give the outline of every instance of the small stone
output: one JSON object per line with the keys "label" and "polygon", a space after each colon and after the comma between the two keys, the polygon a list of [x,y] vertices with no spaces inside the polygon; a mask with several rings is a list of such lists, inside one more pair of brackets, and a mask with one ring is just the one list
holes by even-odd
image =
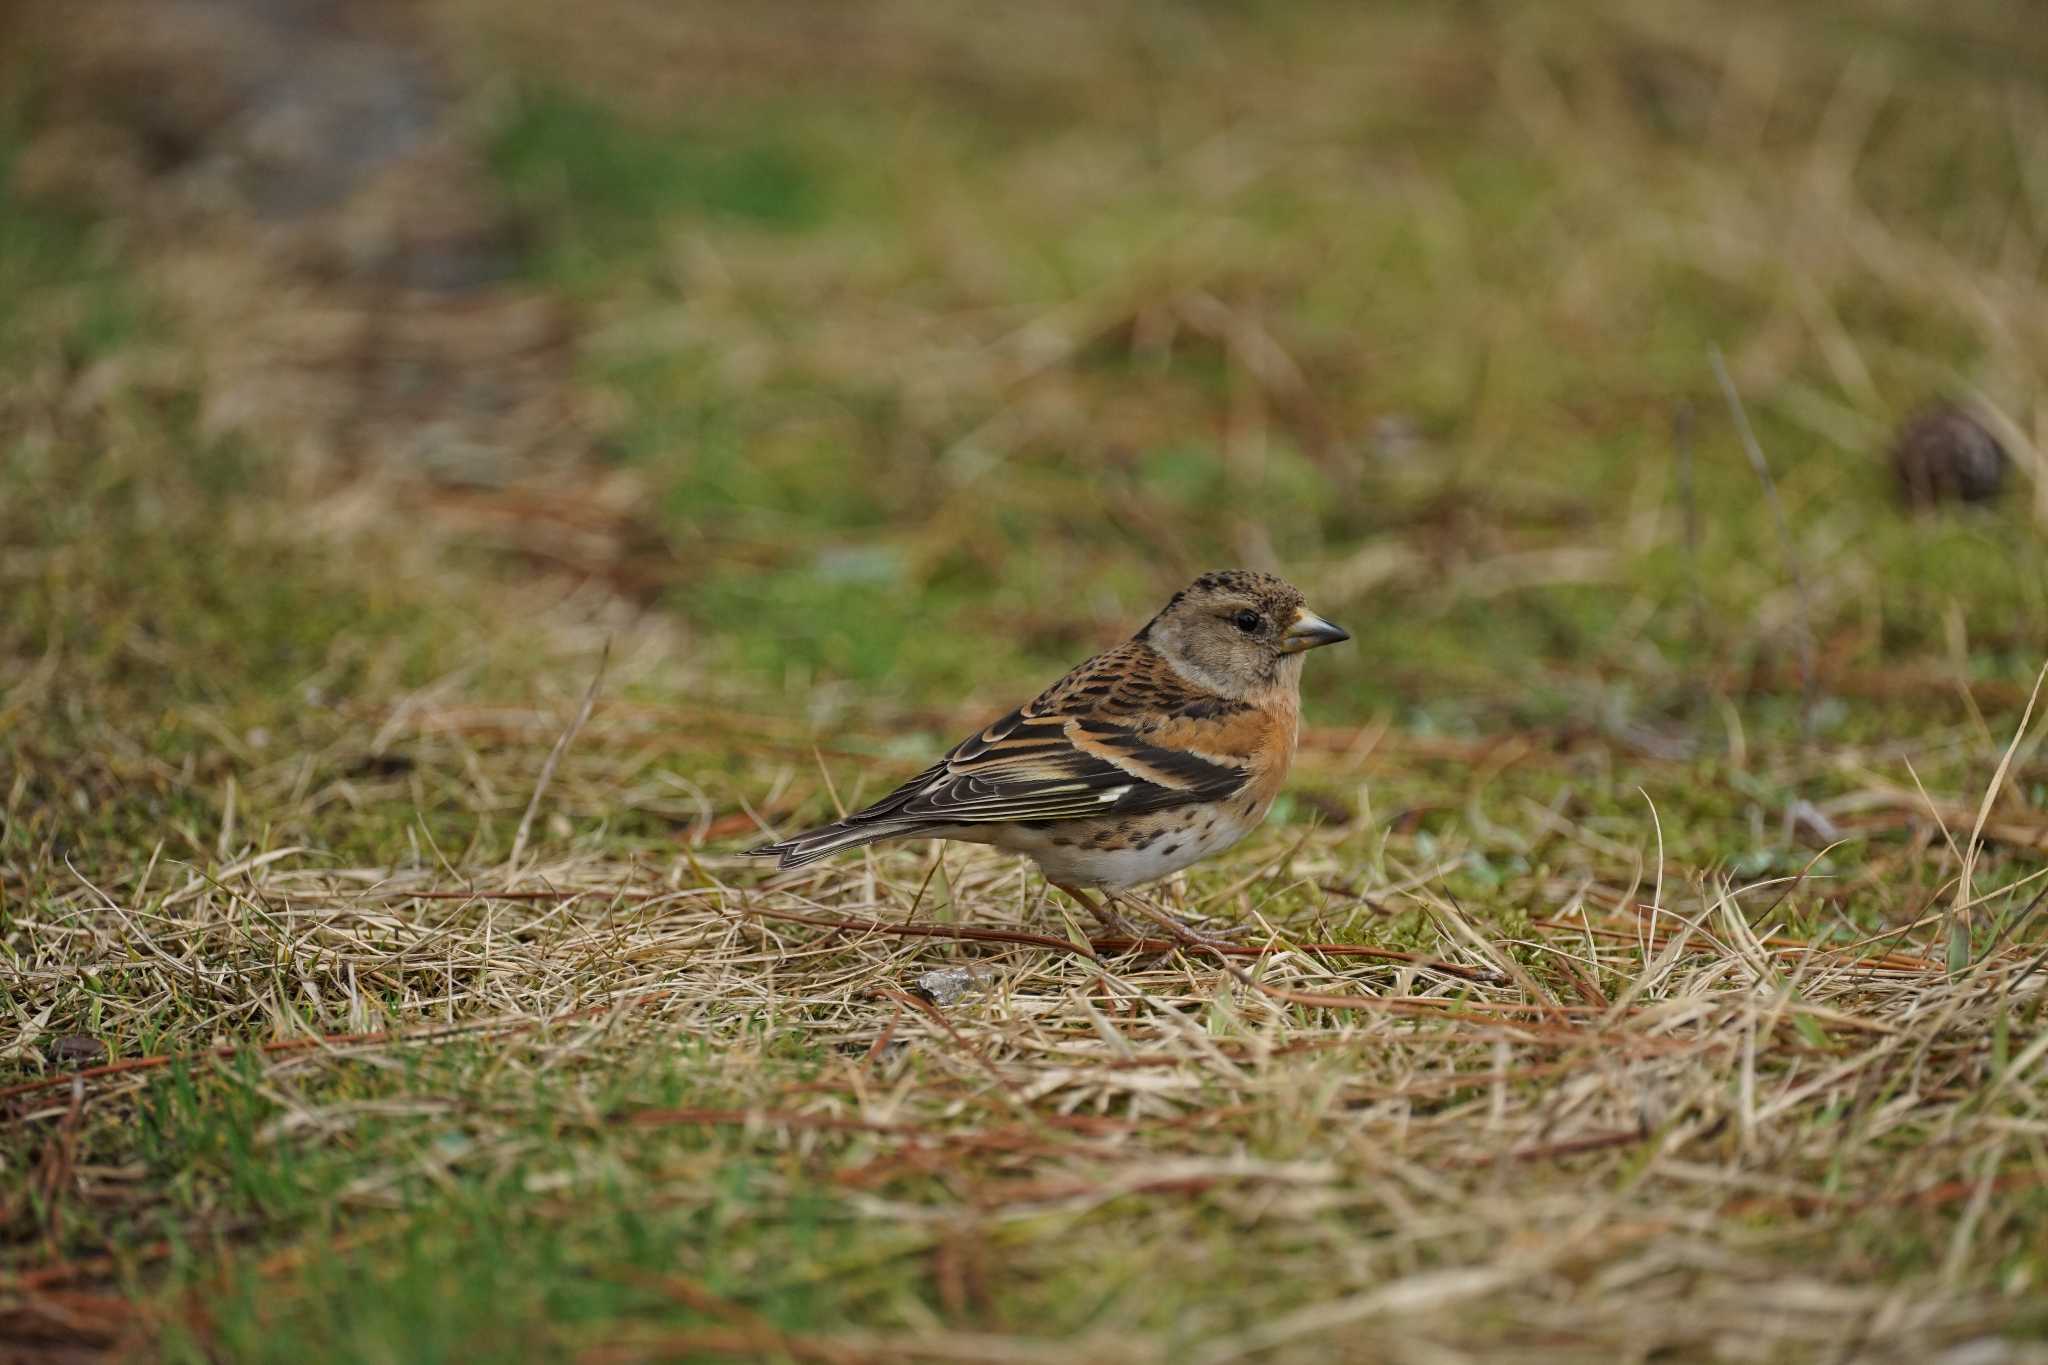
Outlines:
{"label": "small stone", "polygon": [[914,990],[936,1006],[949,1007],[968,995],[982,989],[983,981],[975,971],[967,968],[942,968],[925,972],[915,980]]}
{"label": "small stone", "polygon": [[1924,506],[1946,501],[1979,502],[1994,499],[2002,491],[2008,457],[2002,446],[1975,416],[1953,404],[1938,404],[1921,409],[1901,427],[1892,450],[1892,462],[1902,498],[1910,505]]}
{"label": "small stone", "polygon": [[109,1051],[106,1045],[90,1035],[78,1034],[67,1034],[58,1038],[50,1047],[49,1054],[53,1065],[67,1069],[80,1069],[100,1065],[108,1061]]}

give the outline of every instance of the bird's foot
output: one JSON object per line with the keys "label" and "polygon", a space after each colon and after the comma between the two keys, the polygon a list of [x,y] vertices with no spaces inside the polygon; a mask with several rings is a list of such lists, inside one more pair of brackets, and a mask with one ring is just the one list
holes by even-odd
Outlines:
{"label": "bird's foot", "polygon": [[1180,946],[1204,946],[1215,949],[1225,949],[1238,946],[1236,941],[1254,933],[1254,926],[1235,924],[1213,928],[1195,924],[1158,906],[1133,896],[1110,895],[1110,902],[1125,906],[1160,928]]}
{"label": "bird's foot", "polygon": [[1114,937],[1138,940],[1144,936],[1111,910],[1104,901],[1079,888],[1054,882],[1055,887],[1086,909],[1108,934]]}
{"label": "bird's foot", "polygon": [[[1235,941],[1254,933],[1254,926],[1235,924],[1212,928],[1196,925],[1140,898],[1102,890],[1094,895],[1073,886],[1055,883],[1056,888],[1087,909],[1111,936],[1140,946],[1159,937],[1158,932],[1147,932],[1147,925],[1163,931],[1166,938],[1179,948],[1209,948],[1222,957],[1222,951],[1239,946]],[[1143,925],[1133,924],[1117,913],[1112,906],[1122,906],[1142,918]]]}

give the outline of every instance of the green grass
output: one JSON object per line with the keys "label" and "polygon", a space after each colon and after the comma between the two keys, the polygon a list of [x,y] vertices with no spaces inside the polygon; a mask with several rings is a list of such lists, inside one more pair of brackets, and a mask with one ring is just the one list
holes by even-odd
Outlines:
{"label": "green grass", "polygon": [[540,277],[568,289],[616,278],[622,259],[644,261],[661,245],[663,225],[686,216],[787,232],[813,227],[828,211],[828,194],[822,174],[797,147],[766,139],[735,146],[712,134],[696,134],[678,128],[646,129],[627,123],[592,98],[566,91],[540,91],[521,99],[494,136],[488,161],[515,205],[537,225],[544,247],[535,263]]}
{"label": "green grass", "polygon": [[[13,187],[40,130],[6,123],[0,187],[0,1090],[56,1077],[55,1040],[86,1033],[138,1067],[0,1099],[0,1335],[168,1359],[1317,1359],[1361,1341],[1391,1359],[1823,1359],[1895,1342],[1901,1360],[2044,1328],[2039,984],[2047,778],[2036,732],[2015,751],[1956,918],[1960,847],[2016,729],[2048,641],[2048,556],[2026,451],[1998,505],[1912,516],[1897,506],[1883,456],[1892,425],[1933,394],[1974,394],[2037,438],[2047,333],[2041,38],[1990,4],[1913,17],[1848,0],[1813,11],[1197,6],[1001,17],[909,4],[880,19],[601,6],[576,35],[510,6],[457,30],[496,89],[483,155],[527,251],[516,290],[562,300],[577,322],[572,382],[593,450],[535,499],[622,498],[654,569],[630,604],[494,526],[441,520],[434,491],[288,460],[290,391],[250,430],[222,426],[208,343],[157,228]],[[884,850],[771,886],[739,848],[881,792],[950,741],[1136,625],[1194,571],[1241,562],[1280,568],[1355,639],[1309,664],[1302,759],[1261,834],[1166,892],[1186,910],[1438,965],[1300,951],[1226,973],[1200,954],[1089,963],[1040,944],[948,935],[1070,933],[1036,877],[980,851]],[[1712,379],[1710,348],[1725,353],[1773,471],[1792,542],[1783,544]],[[987,969],[982,989],[928,1012],[912,989],[937,967]],[[610,642],[594,713],[548,764]],[[922,938],[773,918],[790,914],[935,930]]]}

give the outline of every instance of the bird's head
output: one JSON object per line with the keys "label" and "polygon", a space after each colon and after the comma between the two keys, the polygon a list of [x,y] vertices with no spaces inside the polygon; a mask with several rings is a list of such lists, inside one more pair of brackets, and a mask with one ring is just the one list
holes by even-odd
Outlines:
{"label": "bird's head", "polygon": [[1309,649],[1350,639],[1348,633],[1307,610],[1303,593],[1281,579],[1264,573],[1238,570],[1206,573],[1173,597],[1139,634],[1192,682],[1233,698],[1250,698],[1277,685],[1298,681],[1301,656]]}

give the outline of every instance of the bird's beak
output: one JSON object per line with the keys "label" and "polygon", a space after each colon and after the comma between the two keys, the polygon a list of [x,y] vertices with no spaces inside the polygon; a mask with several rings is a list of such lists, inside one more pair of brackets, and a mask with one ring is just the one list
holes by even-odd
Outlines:
{"label": "bird's beak", "polygon": [[1348,632],[1304,609],[1300,609],[1294,621],[1282,637],[1283,652],[1297,653],[1320,646],[1342,642],[1351,638]]}

